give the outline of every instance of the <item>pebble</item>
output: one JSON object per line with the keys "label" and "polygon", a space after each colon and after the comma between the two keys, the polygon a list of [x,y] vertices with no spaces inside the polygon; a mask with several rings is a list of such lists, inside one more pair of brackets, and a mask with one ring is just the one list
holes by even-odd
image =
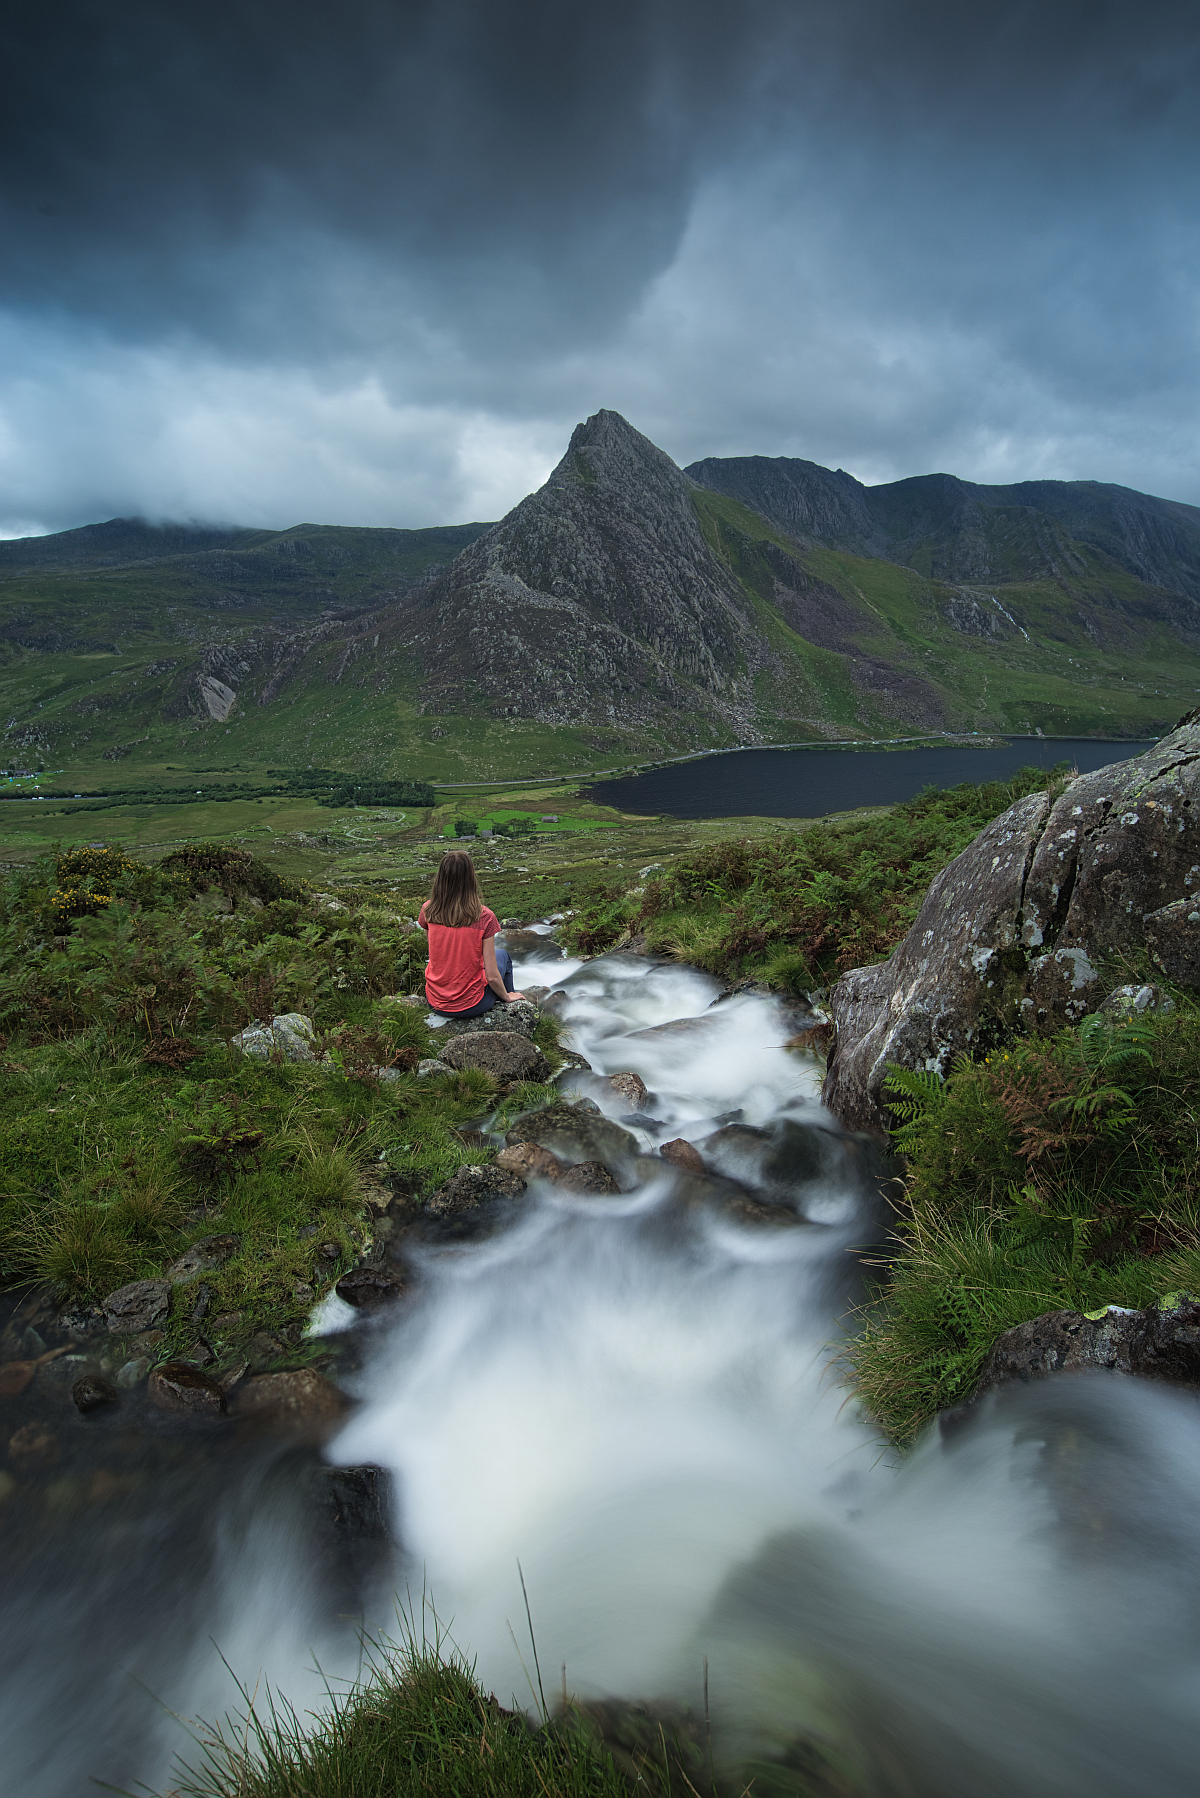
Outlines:
{"label": "pebble", "polygon": [[151,1403],[164,1412],[209,1417],[219,1416],[225,1411],[225,1398],[220,1386],[206,1374],[182,1361],[171,1361],[155,1369],[149,1377],[148,1393]]}

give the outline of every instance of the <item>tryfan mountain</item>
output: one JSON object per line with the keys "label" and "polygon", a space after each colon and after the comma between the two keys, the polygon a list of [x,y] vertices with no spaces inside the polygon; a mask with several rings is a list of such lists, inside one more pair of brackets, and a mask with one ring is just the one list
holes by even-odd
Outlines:
{"label": "tryfan mountain", "polygon": [[940,730],[1144,736],[1166,730],[1200,693],[1200,509],[1098,482],[1038,481],[986,487],[940,473],[873,487],[797,458],[708,458],[682,469],[615,412],[603,410],[579,426],[549,480],[497,523],[414,530],[299,525],[281,532],[122,520],[0,544],[0,685],[6,762],[72,769],[133,760],[119,778],[158,766],[309,766],[446,779],[551,772],[737,744],[896,737]]}

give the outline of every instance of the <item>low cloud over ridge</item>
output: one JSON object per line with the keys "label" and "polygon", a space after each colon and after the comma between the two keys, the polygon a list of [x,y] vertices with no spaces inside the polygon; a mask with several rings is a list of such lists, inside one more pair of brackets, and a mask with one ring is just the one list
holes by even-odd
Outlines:
{"label": "low cloud over ridge", "polygon": [[545,475],[574,421],[604,404],[621,410],[682,462],[709,453],[801,454],[878,480],[940,466],[983,481],[1031,475],[1095,476],[1198,501],[1195,182],[1200,21],[1183,5],[1009,4],[977,16],[950,4],[740,5],[647,0],[596,10],[532,3],[255,5],[235,10],[134,0],[117,13],[72,0],[50,13],[27,2],[9,10],[7,61],[21,81],[4,113],[0,512],[8,528],[59,528],[110,513],[413,524],[498,514]]}

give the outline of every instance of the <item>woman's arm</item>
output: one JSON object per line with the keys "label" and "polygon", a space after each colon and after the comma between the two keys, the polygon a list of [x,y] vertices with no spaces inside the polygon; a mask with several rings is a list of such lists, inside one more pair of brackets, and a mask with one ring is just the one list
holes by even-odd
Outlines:
{"label": "woman's arm", "polygon": [[497,996],[507,1002],[511,1002],[525,999],[521,992],[508,992],[499,971],[496,955],[494,937],[489,936],[483,939],[482,947],[484,968],[488,984]]}

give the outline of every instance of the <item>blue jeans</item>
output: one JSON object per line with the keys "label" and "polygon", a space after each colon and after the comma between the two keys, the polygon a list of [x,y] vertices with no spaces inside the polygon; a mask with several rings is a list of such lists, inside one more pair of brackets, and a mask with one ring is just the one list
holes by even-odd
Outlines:
{"label": "blue jeans", "polygon": [[[471,1018],[483,1015],[492,1009],[498,1001],[494,990],[488,985],[479,1001],[471,1008],[456,1012],[437,1012],[437,1015],[454,1018]],[[495,950],[498,970],[507,992],[515,991],[512,958],[506,948],[497,945]]]}

